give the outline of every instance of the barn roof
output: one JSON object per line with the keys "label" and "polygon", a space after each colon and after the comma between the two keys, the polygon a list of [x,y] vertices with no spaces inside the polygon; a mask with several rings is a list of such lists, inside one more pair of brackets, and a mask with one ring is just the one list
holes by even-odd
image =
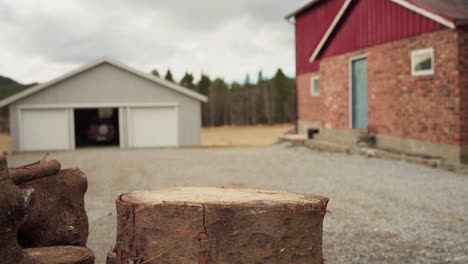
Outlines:
{"label": "barn roof", "polygon": [[289,19],[295,16],[303,11],[307,9],[311,6],[317,2],[321,1],[319,0],[306,0],[298,7],[297,8],[286,15],[286,19]]}
{"label": "barn roof", "polygon": [[[455,25],[462,24],[468,24],[468,0],[388,0],[403,6],[420,14],[452,28],[455,28]],[[320,1],[321,0],[307,0],[300,6],[286,15],[287,20],[294,17]],[[441,17],[449,22],[444,24],[444,20],[438,19]],[[453,27],[449,26],[450,23],[454,25]]]}
{"label": "barn roof", "polygon": [[36,93],[40,91],[48,88],[55,84],[68,79],[90,69],[106,63],[123,70],[160,85],[167,88],[175,91],[202,102],[207,102],[207,97],[203,95],[193,91],[174,83],[164,80],[159,77],[145,73],[114,60],[109,58],[103,57],[96,61],[85,65],[77,69],[43,84],[39,84],[14,95],[6,98],[0,101],[0,108],[4,107],[29,96]]}
{"label": "barn roof", "polygon": [[468,21],[468,1],[464,0],[408,0],[406,1],[411,2],[414,4],[433,11],[447,17],[452,19],[459,24],[466,24]]}
{"label": "barn roof", "polygon": [[[468,24],[468,0],[389,0],[404,7],[430,19],[448,27],[452,29],[455,29],[457,25],[461,25]],[[341,19],[346,12],[353,0],[345,0],[341,8],[312,54],[309,60],[311,63],[316,59],[335,29]],[[307,1],[297,9],[286,16],[287,20],[299,14],[321,0],[310,0]]]}

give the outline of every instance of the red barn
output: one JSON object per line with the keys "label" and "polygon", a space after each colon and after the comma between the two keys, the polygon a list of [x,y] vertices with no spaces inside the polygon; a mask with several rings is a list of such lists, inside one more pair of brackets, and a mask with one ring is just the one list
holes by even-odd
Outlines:
{"label": "red barn", "polygon": [[303,134],[311,130],[319,130],[318,138],[327,136],[332,139],[351,137],[364,133],[375,136],[375,147],[380,148],[439,157],[455,162],[468,161],[468,0],[310,0],[286,17],[295,22],[296,46],[296,60],[298,104],[298,131]]}

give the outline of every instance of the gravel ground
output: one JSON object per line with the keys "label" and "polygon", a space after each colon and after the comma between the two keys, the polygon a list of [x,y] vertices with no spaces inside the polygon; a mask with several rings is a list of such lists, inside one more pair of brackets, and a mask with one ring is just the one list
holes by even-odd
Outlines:
{"label": "gravel ground", "polygon": [[[312,151],[302,147],[290,147],[283,145],[276,145],[271,147],[258,149],[165,149],[154,150],[85,149],[74,152],[52,153],[51,157],[62,161],[63,166],[78,166],[88,175],[89,187],[86,199],[86,205],[90,223],[90,234],[88,246],[95,251],[98,263],[104,263],[106,253],[115,242],[115,212],[114,199],[122,192],[178,186],[227,186],[278,189],[322,195],[330,198],[329,208],[330,213],[326,215],[324,229],[324,256],[329,263],[468,263],[468,176],[459,175],[444,171],[397,161],[382,160]],[[10,157],[10,165],[14,166],[37,160],[40,156],[36,154],[16,154]]]}

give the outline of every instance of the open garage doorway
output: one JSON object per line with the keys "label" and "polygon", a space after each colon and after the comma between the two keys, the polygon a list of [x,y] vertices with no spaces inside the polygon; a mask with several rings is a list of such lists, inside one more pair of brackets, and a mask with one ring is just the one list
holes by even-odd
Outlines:
{"label": "open garage doorway", "polygon": [[88,108],[86,109],[74,109],[75,144],[77,148],[83,147],[104,146],[120,146],[119,137],[120,132],[119,129],[119,113],[118,108]]}

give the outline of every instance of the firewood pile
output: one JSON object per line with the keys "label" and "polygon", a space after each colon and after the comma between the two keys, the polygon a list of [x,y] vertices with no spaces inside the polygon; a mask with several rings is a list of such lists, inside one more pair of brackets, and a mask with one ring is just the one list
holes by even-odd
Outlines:
{"label": "firewood pile", "polygon": [[94,255],[92,251],[86,248],[88,233],[88,220],[84,205],[84,198],[87,188],[87,182],[86,175],[77,168],[67,169],[61,169],[61,164],[55,160],[46,161],[46,157],[37,162],[16,168],[8,168],[7,157],[0,157],[0,257],[1,263],[38,264],[94,264]]}

